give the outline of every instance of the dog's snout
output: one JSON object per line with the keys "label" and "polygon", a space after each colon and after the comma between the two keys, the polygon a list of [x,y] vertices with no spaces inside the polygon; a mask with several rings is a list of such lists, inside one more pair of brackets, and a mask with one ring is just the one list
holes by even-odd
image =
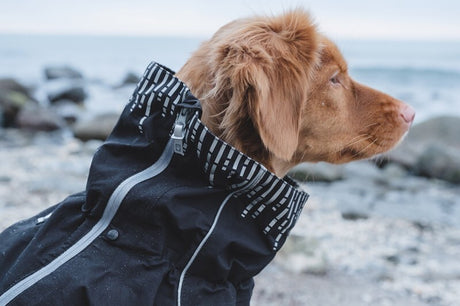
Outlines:
{"label": "dog's snout", "polygon": [[410,124],[412,123],[415,117],[415,109],[409,105],[404,104],[401,108],[400,111],[400,115],[404,121],[405,123]]}

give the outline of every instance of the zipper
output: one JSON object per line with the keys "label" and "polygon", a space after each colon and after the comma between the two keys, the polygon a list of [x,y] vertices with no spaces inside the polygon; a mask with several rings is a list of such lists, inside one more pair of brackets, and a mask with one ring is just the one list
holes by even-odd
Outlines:
{"label": "zipper", "polygon": [[4,306],[10,302],[26,290],[44,278],[52,273],[64,264],[81,252],[93,242],[96,238],[100,236],[109,225],[119,208],[123,200],[131,189],[136,185],[142,182],[158,175],[166,169],[170,162],[174,154],[173,141],[172,137],[168,142],[161,156],[154,164],[140,172],[131,176],[118,185],[110,197],[105,208],[101,219],[93,226],[91,230],[72,246],[48,264],[22,280],[14,285],[0,296],[0,306]]}

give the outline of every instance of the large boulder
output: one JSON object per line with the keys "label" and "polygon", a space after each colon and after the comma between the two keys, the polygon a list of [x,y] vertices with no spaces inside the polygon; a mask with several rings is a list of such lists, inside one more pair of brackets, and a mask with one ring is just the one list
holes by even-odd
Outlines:
{"label": "large boulder", "polygon": [[385,155],[388,161],[399,164],[416,174],[443,179],[453,182],[458,182],[456,176],[460,171],[460,164],[458,160],[460,156],[460,117],[446,116],[442,116],[426,121],[414,126],[400,146]]}
{"label": "large boulder", "polygon": [[64,120],[59,116],[55,113],[50,110],[43,107],[38,104],[29,104],[21,109],[18,114],[16,120],[16,125],[18,128],[30,130],[35,131],[51,131],[56,130],[62,128],[65,124]]}
{"label": "large boulder", "polygon": [[109,113],[96,116],[94,118],[77,122],[73,128],[74,136],[79,139],[85,141],[93,139],[100,140],[105,140],[111,132],[117,122],[119,117],[119,113]]}
{"label": "large boulder", "polygon": [[441,146],[438,144],[434,143],[422,152],[417,161],[414,167],[414,172],[419,175],[436,178],[448,181],[452,183],[460,184],[460,150],[455,150],[451,148]]}
{"label": "large boulder", "polygon": [[9,78],[0,79],[0,127],[14,127],[16,123],[16,118],[21,109],[27,105],[36,103],[35,99],[32,97],[31,90],[27,87],[21,84],[17,81],[13,79]]}
{"label": "large boulder", "polygon": [[55,103],[61,101],[71,101],[75,103],[82,103],[87,98],[87,94],[85,90],[83,76],[80,72],[73,68],[68,66],[56,66],[52,67],[48,67],[44,69],[44,73],[47,80],[47,88],[48,98],[51,103]]}
{"label": "large boulder", "polygon": [[447,147],[460,150],[460,117],[446,116],[434,118],[413,126],[404,140],[398,147],[385,155],[389,161],[398,163],[408,168],[413,168],[424,151],[431,145],[436,144],[442,147]]}
{"label": "large boulder", "polygon": [[48,98],[51,103],[55,103],[61,101],[71,101],[79,104],[83,102],[87,97],[86,91],[81,85],[75,84],[68,84],[54,90],[48,93]]}
{"label": "large boulder", "polygon": [[33,99],[32,95],[31,94],[31,89],[28,87],[11,78],[3,78],[1,79],[0,80],[0,89],[3,90],[10,90],[12,91],[21,93],[25,95],[31,99]]}

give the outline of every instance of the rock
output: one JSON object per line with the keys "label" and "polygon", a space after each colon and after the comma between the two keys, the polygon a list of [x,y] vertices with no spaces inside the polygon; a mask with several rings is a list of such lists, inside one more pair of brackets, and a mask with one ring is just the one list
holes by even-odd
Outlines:
{"label": "rock", "polygon": [[423,299],[427,302],[425,303],[427,303],[431,305],[441,305],[442,301],[442,298],[439,296],[433,295],[435,296],[429,296]]}
{"label": "rock", "polygon": [[344,177],[344,173],[343,166],[338,165],[334,165],[323,162],[313,164],[311,163],[303,163],[295,167],[289,171],[288,175],[297,180],[302,181],[308,181],[319,182],[317,181],[331,182],[343,179]]}
{"label": "rock", "polygon": [[47,80],[59,79],[62,78],[75,79],[79,79],[83,78],[83,76],[80,72],[73,68],[68,66],[56,66],[52,67],[49,67],[45,68],[44,73]]}
{"label": "rock", "polygon": [[36,103],[36,102],[32,96],[30,90],[25,86],[13,79],[7,78],[5,79],[0,79],[0,127],[14,127],[16,122],[17,115],[22,108],[27,104]]}
{"label": "rock", "polygon": [[369,217],[369,215],[368,214],[361,211],[354,211],[351,210],[347,211],[342,211],[341,214],[342,218],[346,220],[356,221],[357,220],[364,219],[368,219]]}
{"label": "rock", "polygon": [[131,72],[128,72],[123,79],[119,85],[117,85],[113,86],[114,89],[118,89],[122,88],[126,86],[131,86],[135,85],[139,82],[140,78],[140,76],[135,73]]}
{"label": "rock", "polygon": [[0,178],[0,183],[8,183],[12,181],[12,178],[8,176],[5,176],[1,175]]}
{"label": "rock", "polygon": [[30,101],[27,97],[21,93],[17,92],[0,92],[0,127],[13,127],[15,124],[17,115],[22,107],[23,107]]}
{"label": "rock", "polygon": [[456,150],[448,147],[442,147],[438,144],[434,143],[424,150],[418,158],[416,163],[414,166],[414,172],[418,175],[441,179],[453,183],[460,184],[460,150]]}
{"label": "rock", "polygon": [[451,116],[443,116],[428,120],[412,127],[409,133],[400,146],[386,154],[385,155],[389,162],[394,162],[400,164],[409,169],[413,169],[420,157],[427,148],[428,147],[434,144],[444,148],[451,148],[456,150],[460,153],[460,118]]}
{"label": "rock", "polygon": [[111,132],[117,122],[119,117],[119,113],[109,113],[105,114],[99,115],[91,119],[78,122],[76,124],[73,128],[73,132],[75,137],[84,141],[92,139],[105,140]]}
{"label": "rock", "polygon": [[27,96],[28,98],[33,99],[30,88],[26,86],[11,78],[2,78],[4,79],[0,79],[0,90],[7,90],[21,93]]}
{"label": "rock", "polygon": [[337,207],[343,219],[352,221],[368,219],[371,213],[372,204],[376,199],[372,196],[371,196],[368,189],[370,188],[366,181],[363,180],[358,184],[364,188],[360,189],[354,187],[352,191],[348,186],[349,191],[347,191],[348,195],[343,197],[340,201],[337,201]]}
{"label": "rock", "polygon": [[400,164],[415,174],[423,176],[436,178],[448,181],[454,183],[460,183],[460,117],[444,116],[426,121],[413,127],[406,138],[400,146],[386,155],[389,162]]}
{"label": "rock", "polygon": [[320,247],[318,239],[291,234],[274,260],[285,270],[296,274],[305,273],[319,275],[325,275],[328,270],[328,261],[325,252]]}
{"label": "rock", "polygon": [[136,74],[132,72],[128,72],[130,73],[127,73],[120,85],[119,87],[121,87],[127,85],[137,84],[139,81],[140,77]]}
{"label": "rock", "polygon": [[50,102],[53,103],[64,100],[76,102],[74,103],[81,103],[86,99],[87,95],[83,87],[79,85],[74,85],[70,84],[68,85],[60,88],[48,93],[48,97]]}
{"label": "rock", "polygon": [[391,263],[395,265],[398,265],[399,264],[401,260],[399,256],[396,254],[392,254],[394,255],[390,255],[384,256],[385,260],[386,260]]}
{"label": "rock", "polygon": [[433,225],[426,221],[416,220],[412,222],[412,223],[416,229],[423,232],[424,231],[432,231],[434,230]]}
{"label": "rock", "polygon": [[29,105],[21,109],[18,114],[16,120],[16,124],[19,128],[31,130],[36,131],[51,131],[56,130],[62,128],[65,124],[63,120],[59,116],[53,112],[42,107],[37,104]]}

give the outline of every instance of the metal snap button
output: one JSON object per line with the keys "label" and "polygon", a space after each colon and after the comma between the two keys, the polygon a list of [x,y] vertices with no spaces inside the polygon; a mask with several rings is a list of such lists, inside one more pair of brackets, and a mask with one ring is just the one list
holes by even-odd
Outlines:
{"label": "metal snap button", "polygon": [[106,234],[106,238],[113,241],[117,239],[119,236],[119,232],[117,231],[118,230],[113,229],[109,230]]}

